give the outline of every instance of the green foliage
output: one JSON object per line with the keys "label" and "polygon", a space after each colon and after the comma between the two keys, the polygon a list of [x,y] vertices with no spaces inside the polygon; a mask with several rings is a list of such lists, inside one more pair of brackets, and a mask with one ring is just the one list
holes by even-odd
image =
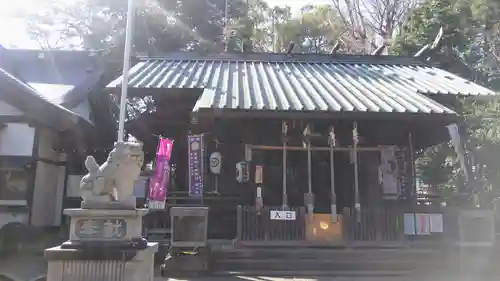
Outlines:
{"label": "green foliage", "polygon": [[[392,50],[396,54],[412,55],[423,45],[432,43],[440,27],[444,28],[444,33],[439,50],[431,56],[434,61],[438,60],[441,65],[451,71],[470,79],[499,90],[500,65],[497,53],[500,49],[499,25],[500,19],[499,7],[500,1],[496,0],[424,0],[420,6],[414,9],[410,15],[407,23],[396,38]],[[455,109],[463,118],[461,125],[465,130],[465,135],[467,151],[467,159],[472,169],[466,190],[489,201],[500,194],[500,149],[500,98],[478,99],[471,97],[461,100],[455,100]],[[455,158],[455,153],[449,144],[443,144],[429,148],[423,152],[418,160],[418,174],[424,182],[433,187],[438,187],[442,190],[448,190],[461,191],[465,189],[463,174]]]}
{"label": "green foliage", "polygon": [[[291,7],[269,7],[265,0],[191,0],[187,1],[156,0],[152,1],[137,1],[136,15],[134,26],[134,51],[138,53],[159,54],[167,52],[183,50],[213,52],[222,52],[226,49],[230,52],[252,51],[265,52],[286,50],[290,42],[294,41],[298,45],[296,52],[328,52],[337,41],[342,41],[342,47],[339,51],[359,52],[363,53],[370,49],[369,42],[375,42],[373,36],[384,33],[384,40],[392,36],[394,27],[400,26],[411,0],[389,0],[380,5],[369,9],[369,17],[356,16],[362,4],[359,0],[350,0],[332,1],[332,5],[307,5],[302,8],[300,16],[292,17]],[[26,12],[19,16],[27,19],[30,34],[45,48],[74,48],[79,46],[87,49],[108,51],[118,59],[123,50],[125,27],[127,16],[127,1],[119,0],[81,0],[62,5],[54,0],[46,0],[44,8],[33,12]],[[225,3],[228,3],[228,18],[226,23],[225,14]],[[346,11],[345,7],[357,7],[354,11]]]}
{"label": "green foliage", "polygon": [[347,28],[342,22],[338,13],[331,5],[320,5],[316,6],[306,6],[302,9],[302,13],[300,17],[284,21],[276,24],[277,38],[277,50],[282,51],[286,50],[289,43],[293,41],[299,45],[295,51],[307,53],[315,53],[328,52],[335,42],[340,38]]}
{"label": "green foliage", "polygon": [[[201,50],[222,51],[223,31],[225,0],[195,1],[182,1],[160,0],[158,1],[137,1],[136,16],[134,22],[134,51],[140,53],[159,54],[172,51],[185,50]],[[23,15],[29,21],[29,30],[35,39],[41,41],[43,47],[50,48],[59,48],[68,46],[54,43],[67,43],[71,37],[77,41],[74,45],[81,45],[84,49],[105,50],[118,54],[122,53],[127,15],[127,1],[119,0],[87,0],[62,6],[49,2],[43,10]],[[246,16],[243,0],[232,0],[228,12],[229,16],[233,21]],[[50,33],[57,33],[62,39],[57,41],[47,40]],[[56,25],[58,30],[54,32]]]}
{"label": "green foliage", "polygon": [[500,196],[500,163],[500,100],[497,98],[491,101],[480,101],[464,102],[463,110],[464,120],[469,138],[468,148],[471,156],[474,160],[473,167],[476,175],[476,179],[480,182],[485,189],[495,191],[496,196]]}
{"label": "green foliage", "polygon": [[452,150],[448,144],[441,144],[429,148],[424,151],[416,161],[416,170],[420,177],[420,180],[429,185],[433,193],[438,191],[437,187],[441,184],[448,182],[450,180],[450,176],[453,170],[453,164],[450,160],[450,156],[452,152]]}
{"label": "green foliage", "polygon": [[423,45],[432,43],[440,27],[443,27],[444,33],[439,50],[436,55],[445,68],[453,72],[496,89],[500,89],[500,27],[499,23],[500,17],[499,7],[500,1],[496,0],[426,0],[411,12],[407,23],[402,29],[400,34],[394,40],[392,50],[395,54],[412,55]]}
{"label": "green foliage", "polygon": [[402,28],[402,32],[397,37],[393,44],[392,51],[398,54],[404,54],[406,55],[415,53],[419,48],[425,44],[432,44],[433,41],[440,28],[443,27],[444,34],[442,40],[441,49],[446,55],[451,57],[456,55],[455,52],[461,52],[465,53],[470,47],[470,45],[475,35],[473,31],[475,25],[474,21],[471,17],[472,13],[470,7],[464,6],[462,0],[425,0],[422,4],[413,10],[410,14],[407,24]]}

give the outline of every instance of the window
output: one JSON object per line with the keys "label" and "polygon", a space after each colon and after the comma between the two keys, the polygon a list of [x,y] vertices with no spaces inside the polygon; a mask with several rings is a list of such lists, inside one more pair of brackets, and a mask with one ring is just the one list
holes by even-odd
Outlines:
{"label": "window", "polygon": [[26,199],[28,183],[28,173],[25,169],[20,169],[4,170],[0,169],[0,205],[26,205]]}

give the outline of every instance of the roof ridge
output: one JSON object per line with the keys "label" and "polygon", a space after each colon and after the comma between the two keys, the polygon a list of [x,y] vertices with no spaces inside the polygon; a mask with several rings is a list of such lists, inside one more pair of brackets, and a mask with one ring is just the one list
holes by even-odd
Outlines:
{"label": "roof ridge", "polygon": [[311,54],[295,53],[291,54],[277,53],[233,53],[213,54],[190,52],[176,52],[158,56],[135,56],[140,61],[150,61],[154,60],[175,61],[214,61],[247,62],[289,63],[319,63],[342,64],[374,64],[405,65],[432,66],[432,64],[417,58],[406,56],[383,55],[381,56],[363,55],[349,54],[337,54],[333,55],[325,54]]}

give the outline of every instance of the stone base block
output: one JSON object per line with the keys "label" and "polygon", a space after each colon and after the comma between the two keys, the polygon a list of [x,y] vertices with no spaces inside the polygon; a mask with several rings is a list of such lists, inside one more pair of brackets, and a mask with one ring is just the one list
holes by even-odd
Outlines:
{"label": "stone base block", "polygon": [[81,204],[81,208],[84,209],[104,209],[125,210],[134,210],[136,209],[135,202],[135,198],[133,198],[134,200],[133,204],[128,203],[124,203],[120,201],[104,202],[90,202],[82,201]]}
{"label": "stone base block", "polygon": [[71,243],[78,244],[84,242],[118,242],[122,242],[140,239],[142,236],[142,217],[149,212],[147,209],[126,210],[100,209],[65,209],[63,213],[71,217],[70,226],[70,232],[69,239]]}
{"label": "stone base block", "polygon": [[157,243],[148,243],[147,248],[143,250],[124,250],[112,248],[109,249],[104,247],[100,250],[66,249],[59,247],[50,248],[45,251],[45,257],[48,261],[48,265],[47,280],[54,281],[153,281],[154,277],[154,255],[158,248]]}

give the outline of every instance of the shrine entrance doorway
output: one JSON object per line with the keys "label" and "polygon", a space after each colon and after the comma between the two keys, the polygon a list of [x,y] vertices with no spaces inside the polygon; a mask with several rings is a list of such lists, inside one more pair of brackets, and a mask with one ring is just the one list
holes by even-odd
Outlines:
{"label": "shrine entrance doorway", "polygon": [[[332,163],[329,150],[322,148],[311,148],[311,168],[308,167],[308,152],[302,149],[290,148],[286,150],[286,163],[283,154],[283,149],[275,148],[263,149],[253,148],[252,153],[252,169],[255,170],[257,165],[262,167],[262,183],[257,185],[261,188],[264,206],[277,206],[302,207],[306,206],[304,195],[310,192],[315,195],[314,212],[325,213],[331,213],[332,188],[336,195],[337,213],[341,213],[343,207],[351,207],[354,198],[353,193],[354,179],[353,166],[350,160],[348,151],[335,151]],[[332,187],[332,174],[331,167],[333,163],[334,182]],[[309,187],[309,177],[311,182]]]}

